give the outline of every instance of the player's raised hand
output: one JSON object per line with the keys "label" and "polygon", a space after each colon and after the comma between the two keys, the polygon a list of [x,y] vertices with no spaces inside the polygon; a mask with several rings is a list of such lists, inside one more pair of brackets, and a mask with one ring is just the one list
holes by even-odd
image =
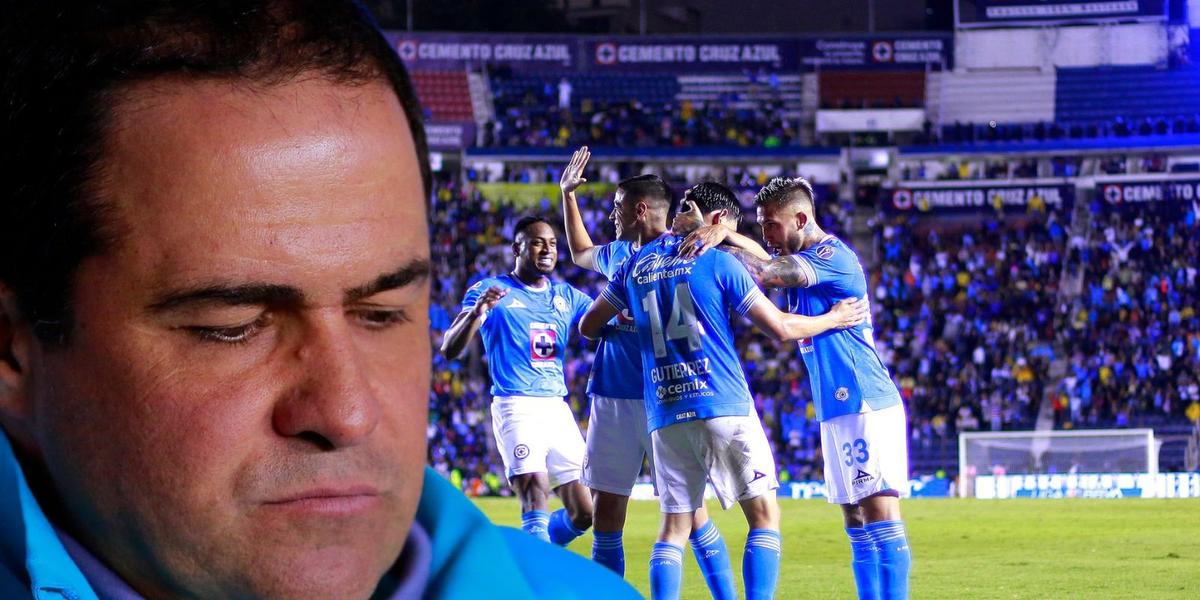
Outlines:
{"label": "player's raised hand", "polygon": [[697,229],[684,238],[679,247],[678,255],[683,258],[690,258],[699,256],[710,249],[719,245],[727,239],[728,229],[721,225],[707,225]]}
{"label": "player's raised hand", "polygon": [[570,162],[563,171],[560,181],[560,187],[563,193],[566,194],[574,192],[578,187],[587,182],[587,179],[583,178],[583,172],[590,157],[590,152],[586,145],[575,151]]}
{"label": "player's raised hand", "polygon": [[493,286],[488,289],[477,299],[475,304],[472,309],[472,316],[478,317],[494,308],[499,302],[508,293],[507,289],[497,286]]}
{"label": "player's raised hand", "polygon": [[849,298],[839,302],[830,310],[829,315],[833,321],[833,327],[837,329],[847,329],[858,325],[867,320],[870,316],[870,309],[869,302],[861,298]]}

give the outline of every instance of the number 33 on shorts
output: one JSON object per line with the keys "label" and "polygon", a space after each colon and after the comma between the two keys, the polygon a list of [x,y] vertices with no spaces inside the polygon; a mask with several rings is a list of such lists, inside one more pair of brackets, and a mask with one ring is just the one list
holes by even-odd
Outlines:
{"label": "number 33 on shorts", "polygon": [[842,445],[842,451],[845,456],[845,464],[852,467],[855,462],[861,464],[865,464],[869,459],[869,454],[866,441],[861,438],[855,440],[851,443],[847,442]]}

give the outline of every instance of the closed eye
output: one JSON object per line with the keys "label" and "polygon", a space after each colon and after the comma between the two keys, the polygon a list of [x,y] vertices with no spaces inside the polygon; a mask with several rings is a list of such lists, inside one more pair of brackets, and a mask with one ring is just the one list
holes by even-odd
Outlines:
{"label": "closed eye", "polygon": [[379,330],[385,329],[397,325],[411,322],[411,319],[405,309],[356,309],[350,313],[358,322],[368,329]]}
{"label": "closed eye", "polygon": [[270,321],[268,313],[263,313],[251,322],[237,325],[225,326],[202,326],[198,325],[184,326],[180,328],[204,342],[220,343],[235,345],[246,343],[269,325]]}

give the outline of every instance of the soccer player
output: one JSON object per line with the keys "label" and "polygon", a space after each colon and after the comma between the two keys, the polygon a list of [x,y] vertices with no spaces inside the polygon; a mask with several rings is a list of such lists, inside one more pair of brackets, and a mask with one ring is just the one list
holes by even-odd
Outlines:
{"label": "soccer player", "polygon": [[[593,559],[623,576],[626,569],[622,536],[630,494],[646,457],[653,456],[643,400],[642,365],[636,330],[629,312],[624,310],[610,322],[601,337],[588,385],[591,405],[582,483],[592,490],[595,509]],[[641,175],[619,182],[609,217],[616,229],[616,242],[595,246],[579,212],[575,191],[584,182],[583,173],[591,154],[585,146],[576,151],[559,181],[563,196],[564,220],[572,260],[579,266],[599,273],[610,279],[636,248],[637,239],[656,239],[666,231],[673,198],[669,186],[657,175]],[[710,521],[703,505],[696,512],[689,542],[714,599],[734,598],[736,594],[727,547],[716,525]]]}
{"label": "soccer player", "polygon": [[[821,433],[829,502],[841,505],[852,551],[852,567],[860,599],[906,599],[911,554],[900,512],[899,497],[907,491],[908,474],[905,411],[898,391],[875,349],[872,325],[869,319],[856,327],[807,337],[799,342],[800,354],[807,367]],[[816,223],[813,188],[805,179],[774,178],[756,195],[755,202],[765,241],[780,256],[766,261],[740,249],[728,250],[740,259],[763,287],[787,288],[789,312],[805,315],[820,314],[844,298],[866,298],[866,279],[859,259],[847,244],[822,230]],[[702,249],[721,242],[725,235],[719,228],[708,227],[687,241],[688,247]]]}
{"label": "soccer player", "polygon": [[[774,460],[735,349],[728,315],[731,309],[746,316],[775,339],[790,340],[815,335],[832,327],[849,326],[866,318],[860,303],[848,302],[817,318],[781,313],[761,292],[743,266],[730,255],[716,251],[696,258],[678,257],[679,235],[663,234],[653,239],[638,237],[639,248],[618,271],[580,323],[580,331],[589,338],[597,338],[611,319],[623,310],[631,310],[638,333],[643,364],[643,394],[652,441],[656,484],[664,517],[650,560],[651,595],[654,599],[678,597],[681,575],[682,545],[692,528],[693,513],[702,506],[706,480],[711,482],[724,509],[739,502],[750,528],[742,562],[747,598],[772,598],[778,575],[781,546]],[[674,223],[678,231],[707,222],[733,226],[740,212],[734,194],[719,184],[702,183],[688,191]]]}
{"label": "soccer player", "polygon": [[[446,334],[441,351],[450,358],[459,358],[476,332],[481,330],[491,378],[493,428],[508,480],[521,501],[523,531],[564,547],[592,525],[592,503],[586,488],[579,482],[585,449],[577,423],[564,397],[567,393],[563,368],[563,355],[575,324],[591,303],[591,298],[569,285],[548,279],[557,264],[557,236],[545,218],[528,216],[516,222],[512,247],[516,265],[513,272],[479,281],[466,292],[461,311]],[[562,500],[565,508],[548,514],[548,498],[552,489]]]}

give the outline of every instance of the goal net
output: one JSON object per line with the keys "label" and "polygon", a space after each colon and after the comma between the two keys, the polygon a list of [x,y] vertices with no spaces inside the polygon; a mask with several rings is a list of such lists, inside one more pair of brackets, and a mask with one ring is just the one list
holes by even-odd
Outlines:
{"label": "goal net", "polygon": [[1151,481],[1158,472],[1157,447],[1152,429],[1124,429],[1120,430],[974,432],[961,433],[959,437],[959,494],[964,497],[999,498],[1025,496],[1044,497],[1121,495],[1122,490],[1140,489],[1145,481]]}

